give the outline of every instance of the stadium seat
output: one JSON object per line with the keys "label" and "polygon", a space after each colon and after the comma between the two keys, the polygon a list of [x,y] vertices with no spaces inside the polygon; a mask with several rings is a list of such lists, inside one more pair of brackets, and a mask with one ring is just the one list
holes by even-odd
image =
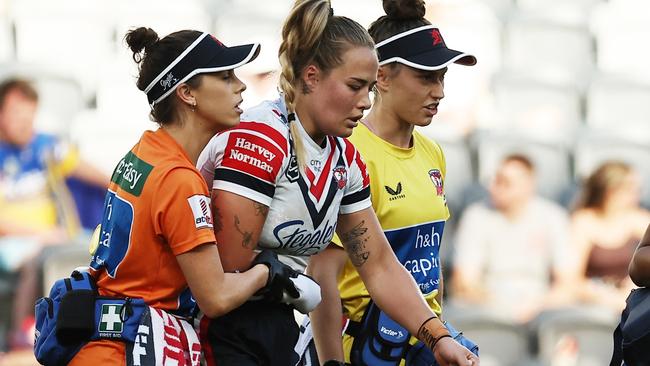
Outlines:
{"label": "stadium seat", "polygon": [[576,88],[566,84],[549,83],[514,74],[504,74],[496,76],[493,84],[495,110],[496,114],[493,118],[501,121],[501,128],[516,133],[543,141],[567,144],[571,143],[582,120],[581,101],[579,92]]}
{"label": "stadium seat", "polygon": [[183,1],[182,4],[172,0],[115,0],[111,2],[115,18],[116,46],[120,51],[126,49],[123,41],[123,37],[129,29],[145,26],[153,29],[161,38],[173,32],[185,29],[191,29],[212,32],[212,22],[210,14],[199,0],[191,0]]}
{"label": "stadium seat", "polygon": [[574,0],[570,1],[560,0],[516,0],[517,8],[521,11],[530,13],[534,13],[543,18],[565,23],[586,24],[591,10],[597,5],[606,0]]}
{"label": "stadium seat", "polygon": [[[569,358],[578,366],[599,366],[609,364],[612,355],[613,345],[612,335],[619,319],[615,313],[608,309],[583,307],[571,309],[557,310],[541,314],[532,327],[536,329],[537,333],[540,361],[545,365],[561,364],[557,356],[564,352],[560,349],[568,347],[572,350],[565,357]],[[573,344],[566,345],[567,341]]]}
{"label": "stadium seat", "polygon": [[589,78],[595,65],[595,52],[592,38],[586,26],[560,24],[555,21],[541,19],[537,16],[521,15],[508,22],[505,29],[504,67],[515,72],[524,72],[542,78],[572,85],[583,86]]}
{"label": "stadium seat", "polygon": [[28,0],[12,1],[11,16],[15,25],[16,39],[16,59],[20,62],[44,66],[73,77],[83,84],[84,93],[93,89],[97,78],[101,73],[105,62],[114,52],[114,32],[111,5],[107,2],[90,2],[82,0],[54,0],[50,1]]}
{"label": "stadium seat", "polygon": [[646,136],[644,144],[640,144],[624,139],[612,136],[609,134],[586,134],[578,140],[575,149],[575,172],[578,179],[586,177],[601,164],[609,160],[620,160],[626,162],[634,167],[640,173],[642,180],[642,202],[646,207],[650,207],[650,163],[650,139]]}
{"label": "stadium seat", "polygon": [[88,266],[91,258],[88,248],[88,243],[82,244],[71,244],[63,246],[57,246],[49,248],[43,255],[44,260],[43,265],[43,294],[47,295],[55,281],[61,278],[68,277],[74,269],[80,266]]}
{"label": "stadium seat", "polygon": [[464,335],[479,345],[479,352],[482,366],[521,366],[529,364],[531,360],[529,349],[529,341],[526,328],[506,320],[492,313],[485,311],[450,305],[445,306],[445,320],[450,322],[457,330],[462,331]]}
{"label": "stadium seat", "polygon": [[538,192],[543,196],[554,200],[560,201],[565,190],[569,187],[572,179],[571,174],[569,151],[563,145],[540,142],[521,136],[490,133],[477,134],[475,141],[478,161],[478,172],[479,180],[485,184],[488,183],[502,159],[511,154],[522,154],[528,157],[534,165],[536,170]]}
{"label": "stadium seat", "polygon": [[8,333],[11,322],[13,301],[12,301],[15,291],[15,284],[18,280],[18,273],[12,272],[0,271],[0,353],[6,350],[8,345],[8,340],[6,337]]}
{"label": "stadium seat", "polygon": [[650,82],[645,83],[628,78],[617,77],[598,77],[589,86],[587,97],[587,115],[586,120],[588,127],[600,130],[608,134],[612,134],[635,140],[641,143],[648,143],[650,139],[650,123],[647,118],[650,114]]}
{"label": "stadium seat", "polygon": [[515,0],[482,0],[480,1],[490,7],[493,11],[500,19],[504,19],[508,18],[515,8]]}
{"label": "stadium seat", "polygon": [[11,61],[15,57],[14,50],[14,46],[12,28],[11,24],[8,19],[0,17],[0,62],[6,62]]}
{"label": "stadium seat", "polygon": [[597,6],[591,16],[590,25],[596,37],[597,65],[600,70],[607,73],[613,73],[635,77],[641,77],[650,78],[650,70],[645,63],[639,60],[647,60],[650,56],[650,48],[645,46],[650,36],[650,29],[647,25],[650,21],[650,2],[641,0],[610,0]]}

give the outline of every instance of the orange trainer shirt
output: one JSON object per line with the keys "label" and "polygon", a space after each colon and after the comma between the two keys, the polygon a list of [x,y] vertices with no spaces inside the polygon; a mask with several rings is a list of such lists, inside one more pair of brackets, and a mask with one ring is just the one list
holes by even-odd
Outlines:
{"label": "orange trainer shirt", "polygon": [[105,201],[99,244],[91,262],[91,268],[97,280],[100,295],[143,298],[149,306],[169,311],[185,308],[181,304],[189,303],[190,295],[185,278],[176,260],[176,256],[189,251],[204,243],[215,242],[212,226],[209,193],[205,182],[180,145],[162,128],[154,132],[146,131],[139,141],[119,163],[114,171]]}

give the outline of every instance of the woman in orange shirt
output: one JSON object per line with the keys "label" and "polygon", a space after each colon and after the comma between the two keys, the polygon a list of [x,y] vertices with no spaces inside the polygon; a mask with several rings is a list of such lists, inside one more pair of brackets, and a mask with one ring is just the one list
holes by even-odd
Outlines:
{"label": "woman in orange shirt", "polygon": [[[128,32],[125,38],[139,67],[138,88],[146,93],[151,109],[151,118],[161,126],[155,131],[146,131],[137,143],[116,166],[106,197],[98,246],[91,261],[90,272],[96,282],[100,297],[95,302],[95,310],[103,295],[127,300],[121,308],[107,303],[97,313],[95,331],[99,329],[100,339],[88,342],[72,359],[69,365],[136,365],[161,364],[172,358],[180,364],[199,365],[200,347],[195,333],[188,321],[196,303],[205,314],[219,316],[240,305],[256,292],[268,284],[277,282],[284,266],[267,253],[258,256],[254,266],[244,273],[224,273],[215,241],[208,188],[195,166],[199,154],[210,138],[218,132],[238,124],[242,112],[239,106],[245,86],[235,75],[233,69],[253,60],[259,52],[259,44],[228,47],[209,34],[190,30],[179,31],[160,39],[154,30],[142,27]],[[117,341],[127,330],[128,304],[143,300],[147,322],[140,320],[134,342]]]}

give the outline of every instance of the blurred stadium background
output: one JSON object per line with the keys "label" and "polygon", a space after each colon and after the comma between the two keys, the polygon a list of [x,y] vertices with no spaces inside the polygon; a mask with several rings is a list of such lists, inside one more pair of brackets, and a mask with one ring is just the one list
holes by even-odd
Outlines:
{"label": "blurred stadium background", "polygon": [[[446,97],[434,122],[423,131],[443,144],[448,162],[447,195],[455,219],[470,202],[484,196],[480,185],[488,180],[502,156],[514,151],[527,153],[538,167],[539,192],[569,208],[581,179],[602,161],[619,158],[634,165],[644,178],[643,204],[650,208],[650,45],[650,2],[643,0],[429,0],[426,17],[440,27],[448,46],[475,54],[479,61],[477,68],[452,67],[446,78]],[[109,174],[118,160],[144,130],[156,128],[148,119],[146,96],[135,87],[136,67],[122,39],[128,28],[150,26],[162,36],[172,31],[189,28],[212,32],[225,43],[262,42],[262,55],[238,73],[249,84],[244,96],[247,107],[274,93],[280,29],[292,0],[95,0],[0,0],[0,78],[18,74],[34,80],[42,98],[36,128],[60,135],[80,148],[82,156]],[[525,329],[511,329],[495,323],[478,325],[466,334],[485,339],[482,351],[490,353],[495,348],[493,365],[519,365],[528,362],[548,364],[544,339],[556,337],[559,327],[546,330],[531,348]],[[593,357],[583,357],[577,365],[604,365],[609,351],[612,318],[594,327],[564,321],[561,325],[574,332],[582,332]],[[366,26],[383,13],[380,0],[331,0],[336,14],[351,17]],[[79,251],[59,253],[46,268],[46,282],[75,263],[86,261]],[[447,258],[453,254],[453,222],[445,240]],[[0,308],[9,309],[10,296],[3,296]],[[5,354],[5,364],[14,364],[15,360]]]}

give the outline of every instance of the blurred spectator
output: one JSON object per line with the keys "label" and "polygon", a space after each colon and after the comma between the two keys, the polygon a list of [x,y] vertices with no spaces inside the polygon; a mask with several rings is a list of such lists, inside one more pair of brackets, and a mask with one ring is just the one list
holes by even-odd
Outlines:
{"label": "blurred spectator", "polygon": [[92,185],[107,188],[109,178],[96,169],[81,161],[74,149],[52,136],[34,132],[34,119],[38,105],[38,94],[28,81],[16,79],[9,79],[0,84],[0,272],[9,273],[20,271],[14,304],[10,343],[14,346],[33,346],[33,340],[25,336],[25,330],[29,329],[34,300],[37,296],[39,268],[35,259],[44,246],[65,243],[78,234],[79,222],[74,204],[64,182],[65,177],[72,176]]}
{"label": "blurred spectator", "polygon": [[570,299],[565,286],[571,272],[571,255],[568,245],[568,218],[564,209],[552,202],[539,197],[536,193],[534,168],[530,160],[522,155],[511,155],[506,157],[497,169],[494,179],[489,188],[490,197],[489,202],[480,202],[469,206],[460,220],[457,236],[453,281],[454,299],[458,304],[478,306],[495,314],[500,314],[516,322],[527,322],[546,308],[563,304]]}
{"label": "blurred spectator", "polygon": [[578,250],[578,259],[576,289],[578,294],[583,302],[605,306],[617,311],[624,309],[626,297],[634,286],[628,274],[628,268],[634,252],[650,220],[650,212],[640,207],[640,197],[641,185],[639,175],[628,165],[622,162],[607,162],[596,169],[585,181],[577,207],[571,218],[571,235],[572,245]]}

